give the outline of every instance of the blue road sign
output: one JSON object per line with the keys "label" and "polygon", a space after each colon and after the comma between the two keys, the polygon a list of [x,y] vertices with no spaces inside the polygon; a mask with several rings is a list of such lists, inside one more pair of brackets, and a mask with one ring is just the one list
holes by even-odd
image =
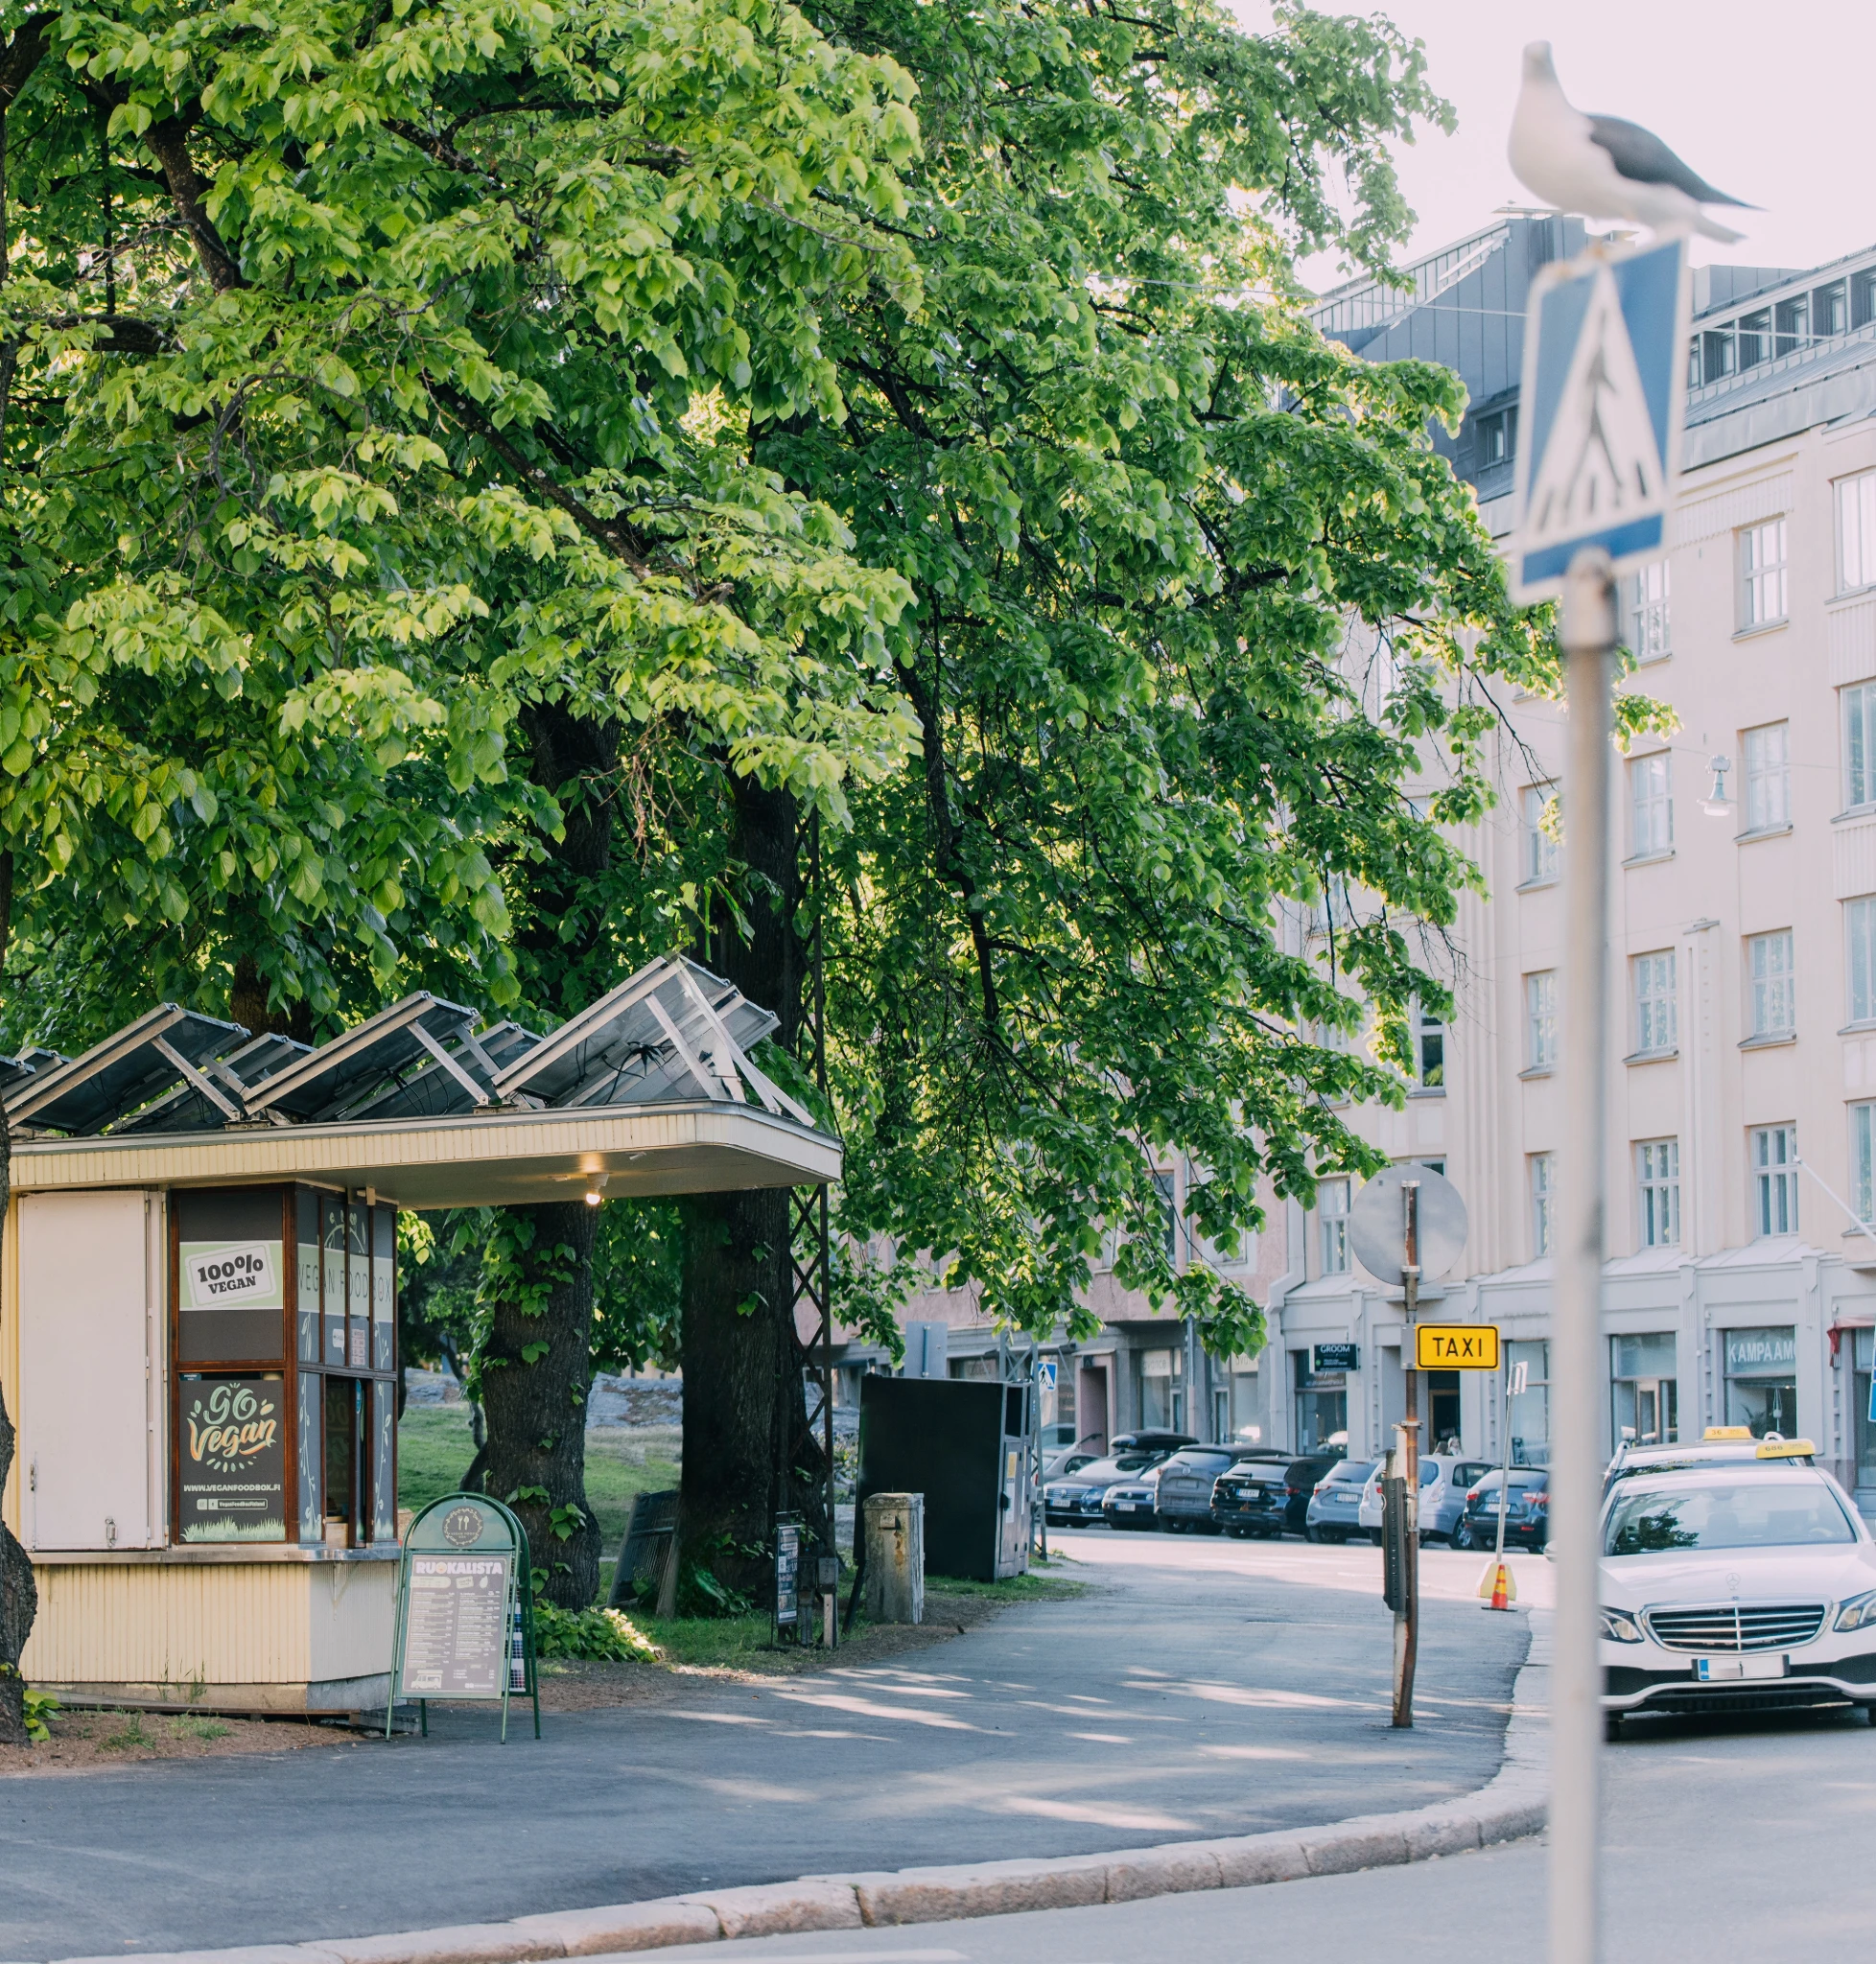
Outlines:
{"label": "blue road sign", "polygon": [[1058,1366],[1056,1360],[1046,1359],[1039,1362],[1037,1368],[1037,1380],[1040,1387],[1044,1390],[1052,1391],[1056,1389],[1058,1380]]}
{"label": "blue road sign", "polygon": [[1669,546],[1670,512],[1680,451],[1687,329],[1686,240],[1679,237],[1623,252],[1597,247],[1572,261],[1546,268],[1533,286],[1528,313],[1516,479],[1520,525],[1511,547],[1513,597],[1526,604],[1557,595],[1573,555],[1587,547],[1605,547],[1619,569],[1659,557]]}

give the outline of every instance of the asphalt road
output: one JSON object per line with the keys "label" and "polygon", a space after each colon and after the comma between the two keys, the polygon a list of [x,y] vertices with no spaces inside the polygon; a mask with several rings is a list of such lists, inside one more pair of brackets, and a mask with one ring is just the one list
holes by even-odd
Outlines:
{"label": "asphalt road", "polygon": [[[1731,1960],[1861,1955],[1876,1927],[1876,1877],[1866,1858],[1876,1818],[1876,1730],[1856,1717],[1794,1715],[1763,1719],[1671,1721],[1606,1753],[1603,1955],[1651,1964],[1731,1964]],[[1313,1964],[1452,1964],[1454,1959],[1543,1958],[1547,1845],[1531,1841],[1454,1859],[1252,1889],[1166,1897],[1105,1907],[711,1946],[710,1964],[1132,1964],[1163,1957],[1184,1964],[1244,1964],[1245,1958],[1311,1960]],[[703,1952],[641,1952],[632,1964],[664,1964]]]}
{"label": "asphalt road", "polygon": [[842,1869],[1084,1852],[1332,1820],[1471,1790],[1496,1772],[1512,1681],[1527,1646],[1524,1618],[1483,1614],[1469,1596],[1478,1557],[1430,1556],[1417,1731],[1389,1729],[1390,1632],[1373,1552],[1092,1533],[1065,1537],[1094,1585],[1078,1601],[1023,1603],[972,1633],[890,1664],[750,1686],[702,1679],[674,1705],[550,1716],[542,1743],[516,1727],[503,1747],[485,1713],[449,1717],[430,1740],[136,1766],[119,1772],[0,1780],[0,1957],[32,1960],[359,1934],[495,1918]]}

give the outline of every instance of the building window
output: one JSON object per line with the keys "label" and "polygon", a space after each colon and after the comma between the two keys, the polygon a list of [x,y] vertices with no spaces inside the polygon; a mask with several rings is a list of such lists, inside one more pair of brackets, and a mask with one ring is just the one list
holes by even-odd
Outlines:
{"label": "building window", "polygon": [[1738,367],[1742,372],[1770,359],[1772,341],[1770,310],[1763,309],[1741,317],[1738,323]]}
{"label": "building window", "polygon": [[1669,598],[1670,595],[1669,561],[1661,560],[1644,566],[1625,583],[1629,621],[1629,646],[1638,664],[1665,659],[1671,654]]}
{"label": "building window", "polygon": [[1558,971],[1546,970],[1526,976],[1527,1043],[1527,1067],[1534,1071],[1554,1069],[1558,1062],[1559,1046]]}
{"label": "building window", "polygon": [[1636,1053],[1643,1055],[1669,1053],[1677,1047],[1677,1036],[1674,952],[1670,950],[1636,957],[1632,963],[1636,1019]]}
{"label": "building window", "polygon": [[1844,902],[1848,1022],[1859,1023],[1876,1020],[1876,897],[1867,897]]}
{"label": "building window", "polygon": [[1444,1090],[1444,1054],[1445,1025],[1417,1003],[1412,1010],[1412,1028],[1415,1084],[1422,1089]]}
{"label": "building window", "polygon": [[1137,1388],[1138,1425],[1143,1428],[1183,1430],[1184,1407],[1183,1358],[1179,1348],[1165,1347],[1140,1350]]}
{"label": "building window", "polygon": [[1780,357],[1798,352],[1809,339],[1809,311],[1808,296],[1800,295],[1777,303],[1775,309],[1775,354]]}
{"label": "building window", "polygon": [[1349,1267],[1348,1230],[1351,1182],[1347,1179],[1321,1181],[1318,1188],[1317,1203],[1321,1239],[1321,1266],[1324,1275],[1348,1274]]}
{"label": "building window", "polygon": [[1750,1036],[1757,1038],[1787,1036],[1794,1030],[1793,935],[1789,929],[1749,938],[1747,944],[1749,974]]}
{"label": "building window", "polygon": [[1153,1173],[1153,1183],[1161,1203],[1162,1245],[1167,1263],[1178,1267],[1178,1218],[1175,1177],[1171,1171]]}
{"label": "building window", "polygon": [[1555,1154],[1541,1153],[1529,1156],[1530,1192],[1531,1196],[1534,1258],[1541,1258],[1552,1251]]}
{"label": "building window", "polygon": [[1855,1485],[1865,1493],[1876,1485],[1876,1421],[1872,1421],[1872,1351],[1876,1349],[1876,1331],[1864,1326],[1851,1331],[1856,1461]]}
{"label": "building window", "polygon": [[1630,856],[1639,859],[1664,854],[1673,849],[1674,838],[1671,783],[1671,753],[1664,750],[1631,760],[1629,764],[1631,821]]}
{"label": "building window", "polygon": [[1479,418],[1477,422],[1477,468],[1482,471],[1511,463],[1516,455],[1517,409],[1513,406]]}
{"label": "building window", "polygon": [[1739,627],[1748,629],[1784,620],[1787,613],[1787,521],[1782,517],[1741,529],[1737,534],[1740,587]]}
{"label": "building window", "polygon": [[1735,341],[1731,328],[1705,331],[1700,336],[1702,357],[1702,380],[1709,384],[1722,380],[1735,372]]}
{"label": "building window", "polygon": [[1847,296],[1845,283],[1841,280],[1813,291],[1811,297],[1811,318],[1813,339],[1834,337],[1846,333],[1848,326]]}
{"label": "building window", "polygon": [[1876,1213],[1876,1105],[1862,1103],[1849,1107],[1851,1134],[1852,1204],[1859,1222],[1865,1226],[1872,1225],[1872,1213]]}
{"label": "building window", "polygon": [[1796,1152],[1794,1126],[1783,1125],[1752,1129],[1750,1135],[1750,1159],[1753,1182],[1753,1208],[1756,1232],[1759,1236],[1796,1234],[1798,1228]]}
{"label": "building window", "polygon": [[1837,480],[1837,503],[1839,565],[1839,592],[1851,592],[1876,583],[1876,470]]}
{"label": "building window", "polygon": [[1612,1430],[1615,1440],[1639,1445],[1673,1443],[1677,1438],[1677,1338],[1672,1331],[1655,1334],[1615,1337],[1610,1340],[1611,1359]]}
{"label": "building window", "polygon": [[1522,880],[1526,885],[1557,879],[1559,869],[1559,844],[1552,831],[1546,829],[1546,816],[1551,810],[1556,795],[1554,787],[1549,785],[1531,785],[1523,790],[1521,800]]}
{"label": "building window", "polygon": [[1795,1389],[1795,1334],[1794,1325],[1724,1330],[1723,1334],[1726,1403],[1725,1423],[1747,1426],[1755,1438],[1774,1432],[1790,1438],[1798,1435]]}
{"label": "building window", "polygon": [[1548,1344],[1541,1341],[1510,1341],[1505,1346],[1508,1365],[1526,1364],[1527,1369],[1526,1391],[1509,1400],[1508,1424],[1511,1464],[1539,1466],[1548,1464]]}
{"label": "building window", "polygon": [[1785,827],[1791,823],[1789,724],[1780,722],[1743,732],[1745,769],[1746,830],[1760,831]]}
{"label": "building window", "polygon": [[1635,1148],[1638,1187],[1638,1219],[1642,1248],[1673,1246],[1679,1242],[1678,1144],[1672,1139],[1639,1142]]}
{"label": "building window", "polygon": [[1841,690],[1843,738],[1844,807],[1854,808],[1876,803],[1876,683]]}
{"label": "building window", "polygon": [[1295,1446],[1300,1453],[1313,1453],[1338,1443],[1346,1448],[1348,1429],[1347,1373],[1318,1373],[1313,1370],[1310,1349],[1298,1349],[1290,1352],[1295,1387]]}

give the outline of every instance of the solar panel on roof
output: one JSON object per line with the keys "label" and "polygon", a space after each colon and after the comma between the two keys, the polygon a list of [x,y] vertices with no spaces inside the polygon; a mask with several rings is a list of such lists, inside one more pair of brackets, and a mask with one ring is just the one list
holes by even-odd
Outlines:
{"label": "solar panel on roof", "polygon": [[[499,1072],[540,1043],[541,1037],[509,1020],[464,1040],[449,1052],[461,1076],[434,1057],[400,1083],[388,1087],[349,1109],[347,1116],[362,1120],[442,1116],[473,1110],[477,1105],[492,1102],[492,1083]],[[480,1087],[480,1095],[472,1097],[464,1077]]]}
{"label": "solar panel on roof", "polygon": [[747,1000],[733,985],[685,958],[660,957],[551,1034],[533,1052],[502,1072],[494,1087],[502,1098],[522,1098],[556,1107],[636,1104],[699,1096],[740,1102],[746,1084],[770,1111],[786,1109],[806,1124],[812,1118],[752,1065],[746,1052],[778,1026],[778,1017]]}
{"label": "solar panel on roof", "polygon": [[[278,1071],[247,1099],[247,1110],[313,1122],[341,1120],[385,1091],[408,1083],[427,1063],[446,1057],[445,1044],[457,1043],[478,1020],[476,1012],[419,991]],[[486,1102],[487,1091],[472,1072],[465,1072],[475,1088],[475,1102]],[[444,1069],[463,1069],[452,1060]]]}
{"label": "solar panel on roof", "polygon": [[93,1133],[138,1109],[180,1080],[204,1084],[199,1065],[231,1048],[248,1034],[243,1026],[199,1015],[173,1004],[162,1004],[79,1057],[35,1072],[4,1101],[11,1122],[72,1133]]}
{"label": "solar panel on roof", "polygon": [[[209,1061],[202,1072],[236,1106],[235,1117],[246,1117],[251,1090],[292,1061],[309,1054],[312,1047],[279,1033],[264,1033],[223,1058]],[[216,1129],[230,1123],[230,1115],[187,1081],[139,1111],[110,1127],[114,1134],[161,1134]]]}
{"label": "solar panel on roof", "polygon": [[40,1048],[30,1048],[16,1057],[0,1056],[0,1098],[18,1085],[27,1081],[36,1072],[65,1061],[58,1052]]}

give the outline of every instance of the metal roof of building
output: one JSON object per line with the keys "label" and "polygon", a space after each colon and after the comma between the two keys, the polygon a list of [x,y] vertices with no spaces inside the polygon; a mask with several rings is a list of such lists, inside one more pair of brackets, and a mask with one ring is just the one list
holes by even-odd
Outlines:
{"label": "metal roof of building", "polygon": [[43,1051],[0,1061],[0,1094],[14,1134],[14,1186],[19,1192],[76,1186],[170,1185],[300,1180],[372,1190],[413,1207],[508,1204],[577,1197],[815,1183],[838,1178],[841,1148],[747,1054],[778,1022],[722,978],[681,957],[660,958],[544,1038],[510,1021],[481,1028],[477,1012],[419,991],[315,1049],[165,1003],[73,1060]]}

